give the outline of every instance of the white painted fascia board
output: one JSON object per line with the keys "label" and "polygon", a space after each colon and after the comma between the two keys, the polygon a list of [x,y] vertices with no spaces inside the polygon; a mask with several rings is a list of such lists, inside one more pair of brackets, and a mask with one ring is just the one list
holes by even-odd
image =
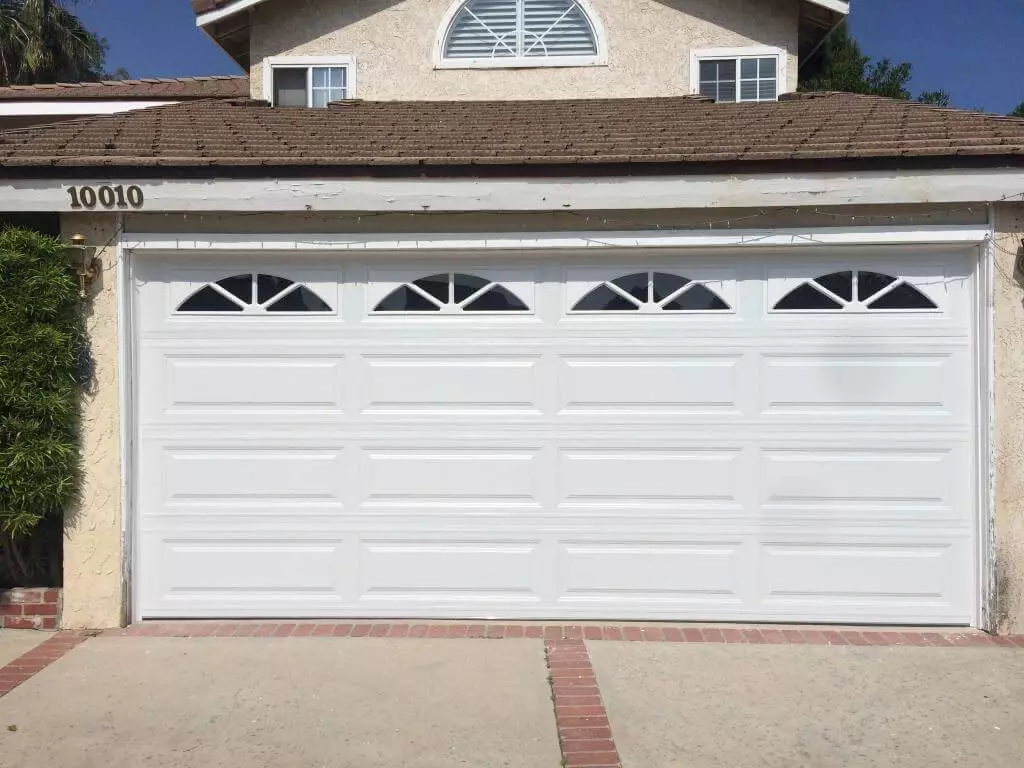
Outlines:
{"label": "white painted fascia board", "polygon": [[371,250],[375,251],[440,250],[448,251],[580,249],[585,248],[689,248],[870,245],[977,244],[989,238],[990,230],[982,227],[934,226],[930,227],[850,227],[720,231],[680,230],[615,231],[466,234],[349,235],[330,234],[302,236],[286,235],[212,234],[135,234],[126,236],[124,247],[132,251],[158,250],[247,251],[332,251]]}
{"label": "white painted fascia board", "polygon": [[847,0],[804,0],[807,2],[844,15],[849,15],[850,11],[850,2]]}
{"label": "white painted fascia board", "polygon": [[70,179],[0,179],[0,209],[11,213],[34,212],[85,212],[71,207],[70,187],[109,185],[139,186],[146,198],[140,212],[390,212],[557,211],[758,208],[794,209],[852,205],[955,204],[981,204],[1024,199],[1024,169],[1003,168],[987,170],[869,171],[864,172],[767,174],[490,179],[431,178],[325,179],[270,178],[257,179],[140,179],[99,172],[93,177]]}
{"label": "white painted fascia board", "polygon": [[82,116],[115,114],[140,109],[177,104],[177,100],[142,101],[138,100],[42,100],[22,100],[0,101],[0,117],[17,116],[59,116],[78,115]]}
{"label": "white painted fascia board", "polygon": [[240,12],[253,7],[263,2],[265,0],[236,0],[236,1],[220,8],[197,16],[197,27],[204,27]]}

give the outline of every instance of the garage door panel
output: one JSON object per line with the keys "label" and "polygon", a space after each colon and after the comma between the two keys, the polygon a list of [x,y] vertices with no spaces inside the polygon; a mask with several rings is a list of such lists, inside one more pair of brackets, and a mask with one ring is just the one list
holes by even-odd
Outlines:
{"label": "garage door panel", "polygon": [[560,413],[567,415],[596,412],[613,415],[637,412],[682,414],[713,412],[739,414],[741,409],[741,355],[692,355],[678,352],[674,354],[636,356],[619,354],[591,355],[566,355],[561,357],[558,377]]}
{"label": "garage door panel", "polygon": [[966,459],[962,451],[940,447],[898,448],[879,443],[852,448],[838,448],[833,445],[816,445],[810,443],[798,448],[766,447],[761,454],[761,488],[763,508],[772,509],[780,507],[829,509],[846,508],[918,508],[949,510],[953,500],[962,501],[955,493],[954,484],[957,480],[956,459]]}
{"label": "garage door panel", "polygon": [[190,595],[229,595],[232,599],[242,598],[280,601],[291,596],[336,596],[341,588],[344,539],[321,535],[306,539],[274,540],[241,538],[236,535],[219,537],[208,534],[201,538],[159,538],[161,598],[183,599]]}
{"label": "garage door panel", "polygon": [[906,540],[901,542],[860,541],[791,543],[766,541],[761,548],[761,564],[758,582],[762,591],[764,608],[783,611],[788,606],[802,606],[805,611],[813,605],[834,607],[851,604],[881,608],[912,604],[920,607],[931,606],[942,612],[963,611],[965,585],[957,582],[956,576],[969,562],[969,536],[949,541]]}
{"label": "garage door panel", "polygon": [[364,499],[368,503],[398,503],[410,506],[451,502],[456,503],[506,504],[511,502],[528,505],[539,505],[541,493],[538,460],[539,448],[519,448],[490,444],[475,447],[449,448],[396,447],[366,449],[362,455]]}
{"label": "garage door panel", "polygon": [[858,416],[862,418],[886,416],[927,416],[946,420],[967,418],[962,408],[963,390],[969,383],[962,374],[967,353],[950,351],[927,354],[907,354],[905,349],[886,353],[827,353],[776,355],[767,355],[761,358],[761,411],[766,414],[819,414],[831,416]]}
{"label": "garage door panel", "polygon": [[744,561],[749,558],[742,540],[675,540],[662,536],[650,541],[596,541],[592,540],[560,541],[558,550],[559,604],[583,603],[630,602],[743,604],[740,592]]}
{"label": "garage door panel", "polygon": [[430,602],[541,602],[541,543],[539,539],[505,539],[491,535],[480,540],[408,539],[364,539],[360,542],[359,563],[359,601],[364,604],[375,601]]}
{"label": "garage door panel", "polygon": [[233,502],[243,504],[254,501],[269,502],[311,501],[342,503],[344,496],[345,461],[341,450],[283,449],[208,449],[169,448],[164,453],[164,497],[168,503]]}
{"label": "garage door panel", "polygon": [[657,503],[702,502],[726,506],[738,504],[742,447],[705,449],[694,446],[674,449],[607,446],[597,449],[567,448],[560,451],[558,476],[562,506],[584,503],[601,503],[625,506]]}
{"label": "garage door panel", "polygon": [[497,356],[484,354],[460,355],[421,352],[413,354],[363,356],[361,361],[365,383],[363,413],[427,415],[471,412],[476,415],[515,413],[522,415],[540,415],[542,411],[542,382],[539,370],[540,356]]}

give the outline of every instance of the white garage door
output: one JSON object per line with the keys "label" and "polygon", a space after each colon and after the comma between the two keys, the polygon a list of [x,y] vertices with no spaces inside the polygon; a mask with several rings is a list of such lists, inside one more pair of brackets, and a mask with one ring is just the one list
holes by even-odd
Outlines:
{"label": "white garage door", "polygon": [[519,254],[466,258],[376,256],[361,262],[338,257],[186,255],[136,257],[134,297],[137,343],[136,607],[142,617],[444,617],[668,619],[971,623],[975,603],[974,404],[971,264],[965,252],[859,250],[716,255],[703,258],[660,251],[605,258]]}

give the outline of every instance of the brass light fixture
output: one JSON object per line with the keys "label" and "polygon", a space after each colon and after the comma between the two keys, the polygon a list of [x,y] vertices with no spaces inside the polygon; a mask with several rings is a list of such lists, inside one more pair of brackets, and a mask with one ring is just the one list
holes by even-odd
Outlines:
{"label": "brass light fixture", "polygon": [[95,254],[96,248],[88,245],[86,237],[79,232],[70,237],[70,245],[66,248],[71,257],[72,265],[79,280],[80,292],[80,298],[84,300],[87,296],[87,285],[99,276],[101,269],[100,263]]}

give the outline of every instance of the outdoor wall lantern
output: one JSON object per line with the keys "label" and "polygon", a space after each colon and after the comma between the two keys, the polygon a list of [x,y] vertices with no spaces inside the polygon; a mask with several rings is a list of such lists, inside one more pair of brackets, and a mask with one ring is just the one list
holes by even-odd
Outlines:
{"label": "outdoor wall lantern", "polygon": [[87,286],[100,275],[101,266],[96,255],[96,247],[87,245],[87,238],[79,232],[70,237],[70,244],[67,248],[72,264],[79,281],[80,291],[80,298],[84,300],[87,296]]}

